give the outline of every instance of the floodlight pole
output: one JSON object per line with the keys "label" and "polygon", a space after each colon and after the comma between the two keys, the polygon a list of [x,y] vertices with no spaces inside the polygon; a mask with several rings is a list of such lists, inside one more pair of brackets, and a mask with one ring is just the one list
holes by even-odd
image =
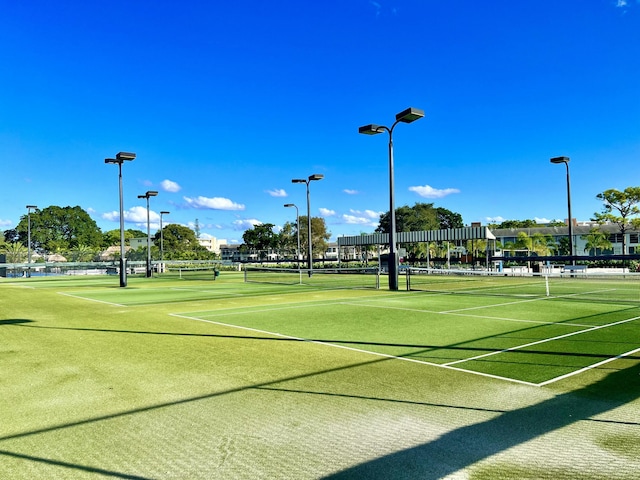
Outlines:
{"label": "floodlight pole", "polygon": [[28,264],[29,264],[27,272],[27,276],[30,277],[31,264],[32,260],[31,253],[31,222],[30,217],[31,209],[37,209],[37,206],[33,205],[27,205],[26,207],[28,210]]}
{"label": "floodlight pole", "polygon": [[105,163],[110,164],[117,164],[119,168],[119,209],[120,231],[120,267],[119,271],[120,281],[120,287],[127,287],[127,281],[126,265],[125,250],[124,227],[123,189],[122,178],[122,165],[124,161],[133,161],[136,157],[136,153],[119,152],[114,159],[105,159]]}
{"label": "floodlight pole", "polygon": [[147,220],[147,249],[146,272],[146,278],[152,278],[151,257],[151,251],[150,228],[150,210],[149,208],[150,204],[149,199],[153,196],[157,196],[158,192],[156,191],[148,191],[143,195],[138,195],[138,198],[146,198]]}
{"label": "floodlight pole", "polygon": [[308,246],[308,276],[311,277],[313,268],[312,243],[312,230],[311,226],[310,205],[310,200],[309,183],[312,181],[316,181],[324,179],[324,175],[320,174],[313,174],[308,177],[308,179],[292,179],[292,183],[302,183],[306,184],[307,206]]}
{"label": "floodlight pole", "polygon": [[550,159],[550,162],[556,164],[564,163],[566,167],[567,198],[568,210],[568,226],[569,244],[569,248],[571,259],[571,264],[575,266],[574,248],[573,227],[573,223],[571,209],[570,177],[569,169],[569,165],[570,157],[555,157]]}
{"label": "floodlight pole", "polygon": [[389,127],[372,124],[360,127],[358,132],[362,134],[373,135],[386,131],[389,135],[388,151],[389,163],[389,202],[390,206],[389,249],[388,264],[389,290],[398,290],[398,264],[396,224],[394,189],[394,168],[393,145],[393,130],[398,123],[410,123],[424,117],[424,111],[416,108],[409,108],[396,115],[396,120],[389,129]]}
{"label": "floodlight pole", "polygon": [[171,213],[168,211],[161,211],[160,214],[160,248],[161,268],[163,272],[164,270],[163,255],[163,215],[167,215]]}
{"label": "floodlight pole", "polygon": [[300,269],[300,228],[299,215],[299,211],[298,207],[294,204],[284,204],[284,207],[293,207],[296,209],[297,241],[297,245],[296,258],[298,266],[298,269]]}

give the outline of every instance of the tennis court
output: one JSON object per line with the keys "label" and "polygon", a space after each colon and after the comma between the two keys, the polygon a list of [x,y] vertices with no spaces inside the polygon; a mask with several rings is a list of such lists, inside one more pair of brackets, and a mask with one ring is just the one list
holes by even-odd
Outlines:
{"label": "tennis court", "polygon": [[546,279],[508,278],[473,279],[440,275],[414,282],[411,291],[391,292],[377,288],[369,273],[329,280],[314,272],[315,286],[268,276],[247,283],[243,275],[224,272],[218,279],[132,278],[127,289],[118,288],[113,278],[21,280],[1,283],[0,356],[6,373],[0,405],[0,472],[13,478],[173,478],[633,478],[640,467],[640,293],[637,279],[597,279],[576,285]]}

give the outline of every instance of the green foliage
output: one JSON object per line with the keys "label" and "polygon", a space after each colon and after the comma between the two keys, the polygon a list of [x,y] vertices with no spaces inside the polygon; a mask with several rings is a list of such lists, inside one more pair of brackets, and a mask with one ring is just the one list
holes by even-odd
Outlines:
{"label": "green foliage", "polygon": [[[312,249],[314,253],[314,257],[318,257],[326,251],[327,247],[327,243],[331,236],[331,233],[327,231],[326,224],[324,218],[318,217],[311,217]],[[308,253],[308,239],[307,216],[300,216],[300,238],[302,255],[306,256]]]}
{"label": "green foliage", "polygon": [[263,251],[276,248],[278,244],[278,234],[273,231],[275,225],[270,223],[266,223],[264,224],[254,225],[254,227],[245,231],[243,234],[243,239],[244,243],[250,250]]}
{"label": "green foliage", "polygon": [[594,220],[601,224],[610,223],[616,224],[623,235],[623,253],[627,254],[626,238],[625,233],[629,230],[635,230],[640,229],[640,219],[634,217],[640,214],[640,209],[637,204],[640,203],[640,187],[628,187],[623,191],[613,189],[609,189],[596,195],[596,198],[603,201],[603,208],[602,212],[594,214]]}
{"label": "green foliage", "polygon": [[0,248],[0,252],[6,256],[6,263],[21,263],[27,261],[28,253],[28,248],[18,242],[12,243],[6,243]]}
{"label": "green foliage", "polygon": [[[215,254],[209,251],[199,243],[194,231],[187,227],[176,224],[170,224],[163,227],[162,231],[163,257],[166,260],[180,260],[211,259],[215,259]],[[160,253],[159,251],[161,234],[158,230],[152,238],[155,244],[152,248],[151,253],[152,259],[160,259]],[[142,259],[146,258],[146,247],[142,247],[136,251],[131,253],[132,257],[142,256]]]}
{"label": "green foliage", "polygon": [[586,240],[584,251],[594,253],[598,255],[599,251],[609,249],[613,246],[609,239],[609,235],[601,230],[597,227],[593,227],[588,234],[581,236],[582,240]]}
{"label": "green foliage", "polygon": [[[41,210],[39,209],[31,213],[31,238],[34,249],[50,252],[63,252],[71,250],[82,244],[95,248],[101,247],[103,243],[103,236],[95,221],[80,206],[68,207],[49,206]],[[27,244],[29,216],[24,214],[16,228],[20,240],[23,245]]]}

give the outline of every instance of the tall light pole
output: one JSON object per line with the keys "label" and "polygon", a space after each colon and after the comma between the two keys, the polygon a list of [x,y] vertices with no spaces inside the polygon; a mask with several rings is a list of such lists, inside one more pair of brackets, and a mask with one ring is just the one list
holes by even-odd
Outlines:
{"label": "tall light pole", "polygon": [[568,208],[568,226],[569,244],[569,248],[571,259],[571,264],[575,266],[574,250],[573,227],[573,223],[571,209],[570,177],[569,168],[569,164],[570,158],[563,156],[561,157],[555,157],[550,159],[550,162],[554,164],[559,164],[564,163],[566,167],[567,198]]}
{"label": "tall light pole", "polygon": [[167,215],[171,213],[168,211],[161,211],[160,214],[160,240],[161,268],[163,272],[164,270],[163,255],[163,215]]}
{"label": "tall light pole", "polygon": [[126,261],[125,254],[124,225],[123,191],[122,176],[122,165],[124,161],[133,161],[136,157],[136,153],[119,152],[114,159],[105,159],[105,163],[112,164],[117,164],[119,168],[119,208],[120,230],[120,287],[127,287]]}
{"label": "tall light pole", "polygon": [[292,207],[296,209],[297,241],[297,248],[296,255],[298,266],[299,269],[300,267],[300,233],[299,212],[298,207],[294,204],[290,203],[288,204],[284,204],[284,207]]}
{"label": "tall light pole", "polygon": [[147,249],[146,272],[146,277],[148,278],[152,277],[151,260],[151,251],[150,228],[150,216],[149,201],[150,197],[159,195],[157,191],[148,191],[143,195],[138,195],[138,198],[146,198],[147,212]]}
{"label": "tall light pole", "polygon": [[27,272],[27,276],[31,277],[30,276],[31,262],[32,261],[31,254],[31,224],[30,217],[31,209],[37,209],[37,206],[33,205],[27,205],[26,207],[28,210],[28,260],[29,266]]}
{"label": "tall light pole", "polygon": [[416,108],[409,108],[396,115],[396,121],[389,127],[372,124],[359,127],[359,134],[375,135],[386,131],[389,135],[388,153],[389,157],[389,201],[390,205],[389,250],[388,264],[389,286],[389,290],[398,290],[398,258],[396,242],[396,223],[394,191],[394,171],[393,148],[393,130],[398,123],[410,123],[424,117],[424,111]]}
{"label": "tall light pole", "polygon": [[311,227],[310,204],[309,183],[312,181],[316,181],[324,179],[324,175],[320,174],[313,174],[308,177],[308,179],[292,179],[292,183],[302,183],[306,184],[307,204],[307,212],[308,234],[308,273],[309,277],[312,276],[313,263],[312,250],[312,231]]}

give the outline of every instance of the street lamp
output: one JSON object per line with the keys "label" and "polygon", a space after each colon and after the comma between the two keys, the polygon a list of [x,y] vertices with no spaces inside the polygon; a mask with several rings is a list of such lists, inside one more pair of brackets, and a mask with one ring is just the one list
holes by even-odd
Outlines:
{"label": "street lamp", "polygon": [[159,195],[157,191],[148,191],[143,195],[138,195],[138,198],[145,198],[147,205],[147,250],[146,273],[146,277],[149,278],[152,276],[151,265],[151,251],[150,228],[150,218],[149,201],[150,197]]}
{"label": "street lamp", "polygon": [[300,233],[299,212],[298,207],[294,204],[290,203],[288,204],[284,204],[284,207],[292,207],[296,209],[297,241],[297,249],[296,254],[298,266],[299,269],[300,267]]}
{"label": "street lamp", "polygon": [[372,124],[359,127],[359,134],[375,135],[386,131],[389,135],[388,153],[389,159],[389,190],[390,212],[389,245],[388,269],[389,279],[389,290],[398,290],[398,258],[396,244],[396,223],[394,191],[394,172],[393,149],[393,130],[398,123],[411,123],[419,119],[424,117],[424,111],[416,108],[409,108],[396,115],[396,120],[389,129],[389,127]]}
{"label": "street lamp", "polygon": [[571,259],[571,264],[575,266],[574,250],[573,227],[572,223],[573,223],[571,211],[571,204],[570,183],[569,164],[570,158],[563,156],[561,157],[555,157],[550,159],[550,162],[554,164],[559,164],[564,163],[566,167],[567,196],[568,210],[568,224],[569,244],[569,248]]}
{"label": "street lamp", "polygon": [[312,249],[312,236],[311,225],[310,206],[309,183],[312,181],[316,181],[324,179],[324,175],[320,174],[313,174],[308,177],[308,179],[292,179],[292,183],[302,183],[306,184],[307,204],[307,212],[308,234],[308,274],[310,278],[312,275],[313,264]]}
{"label": "street lamp", "polygon": [[122,165],[124,161],[131,161],[135,159],[136,155],[135,153],[119,152],[114,159],[105,159],[105,163],[110,164],[118,164],[119,170],[119,208],[120,230],[120,287],[126,287],[127,285],[126,263],[125,252],[124,228],[123,197],[122,170]]}
{"label": "street lamp", "polygon": [[30,276],[31,262],[31,224],[30,217],[31,209],[37,209],[37,206],[33,205],[27,205],[26,207],[28,210],[28,262],[29,264],[27,272],[27,276],[31,277]]}
{"label": "street lamp", "polygon": [[161,268],[163,272],[164,270],[163,255],[163,215],[167,215],[171,213],[168,211],[161,211],[160,214],[160,241],[161,241],[160,245],[161,263]]}

